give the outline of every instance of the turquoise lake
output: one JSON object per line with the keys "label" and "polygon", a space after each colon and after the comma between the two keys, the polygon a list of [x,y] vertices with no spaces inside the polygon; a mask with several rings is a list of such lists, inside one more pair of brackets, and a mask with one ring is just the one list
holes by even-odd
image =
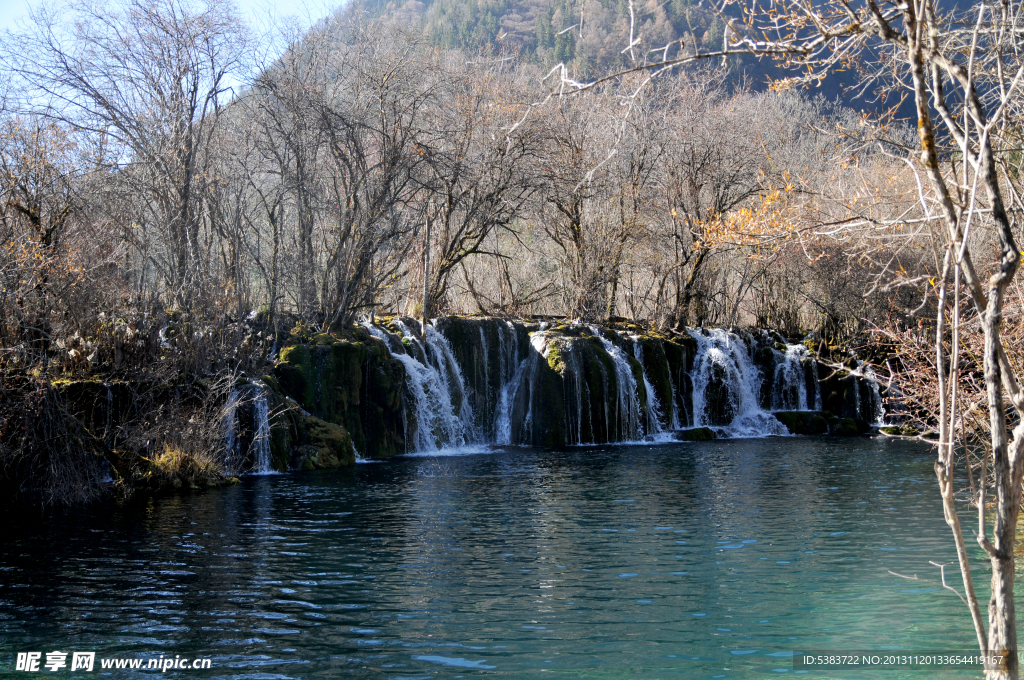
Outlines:
{"label": "turquoise lake", "polygon": [[[977,649],[968,611],[953,592],[941,589],[939,570],[928,562],[948,563],[947,580],[962,590],[951,535],[942,518],[930,445],[893,439],[780,438],[542,450],[499,450],[463,455],[408,457],[332,471],[249,477],[235,487],[153,501],[132,509],[98,508],[9,530],[0,541],[0,676],[30,677],[13,669],[17,651],[95,651],[98,657],[209,657],[211,670],[164,671],[167,678],[354,678],[404,680],[415,678],[756,678],[794,675],[793,652],[857,650],[970,653]],[[972,670],[901,670],[805,671],[809,678],[978,677]],[[987,594],[988,566],[974,562],[980,597]],[[153,671],[97,671],[107,677],[156,677]]]}

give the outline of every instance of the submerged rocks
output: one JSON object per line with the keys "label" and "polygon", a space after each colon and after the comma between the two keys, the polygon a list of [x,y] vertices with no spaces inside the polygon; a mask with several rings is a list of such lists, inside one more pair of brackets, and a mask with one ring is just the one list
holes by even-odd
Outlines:
{"label": "submerged rocks", "polygon": [[839,418],[829,412],[811,411],[794,411],[778,412],[772,414],[785,425],[790,434],[803,435],[817,435],[830,434],[838,436],[855,436],[867,434],[872,431],[872,425],[863,419],[857,418]]}
{"label": "submerged rocks", "polygon": [[803,435],[815,435],[828,434],[830,429],[828,419],[820,412],[798,411],[777,411],[772,414],[785,426],[790,434]]}
{"label": "submerged rocks", "polygon": [[709,441],[716,438],[716,433],[711,428],[705,427],[697,427],[693,428],[688,428],[674,432],[674,439],[681,441]]}

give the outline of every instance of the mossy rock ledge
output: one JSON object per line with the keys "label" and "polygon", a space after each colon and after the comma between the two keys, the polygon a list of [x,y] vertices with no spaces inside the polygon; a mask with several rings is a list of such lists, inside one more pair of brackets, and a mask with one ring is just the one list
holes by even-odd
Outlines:
{"label": "mossy rock ledge", "polygon": [[679,441],[709,441],[714,439],[718,436],[711,428],[705,427],[694,427],[681,430],[674,433],[674,438]]}
{"label": "mossy rock ledge", "polygon": [[[404,402],[405,369],[401,362],[393,358],[384,344],[361,329],[355,329],[350,338],[341,339],[323,334],[316,335],[313,342],[297,342],[283,348],[270,380],[264,380],[284,397],[291,399],[304,413],[318,421],[340,427],[349,439],[347,446],[368,457],[384,458],[405,452]],[[310,420],[304,425],[296,423],[292,426],[297,436],[300,430],[322,432],[324,427]],[[304,446],[313,445],[303,441],[292,445]],[[348,456],[339,456],[343,462]]]}
{"label": "mossy rock ledge", "polygon": [[861,436],[871,433],[873,427],[866,421],[859,418],[838,418],[828,411],[778,411],[773,414],[787,429],[790,434],[801,435]]}

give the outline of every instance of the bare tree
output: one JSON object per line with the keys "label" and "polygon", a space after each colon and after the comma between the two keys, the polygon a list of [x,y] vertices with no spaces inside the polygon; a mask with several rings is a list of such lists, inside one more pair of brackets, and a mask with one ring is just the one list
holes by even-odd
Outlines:
{"label": "bare tree", "polygon": [[537,188],[534,166],[541,156],[542,141],[534,124],[522,125],[509,134],[505,132],[520,118],[528,98],[524,90],[524,75],[518,67],[499,63],[482,69],[455,57],[445,61],[441,95],[428,115],[427,131],[422,142],[427,157],[420,200],[433,230],[430,241],[431,257],[424,317],[448,309],[448,295],[452,275],[467,257],[484,254],[505,258],[502,254],[485,251],[485,244],[494,231],[509,229],[522,212],[523,206]]}
{"label": "bare tree", "polygon": [[[778,54],[805,73],[794,80],[814,82],[854,60],[863,59],[863,76],[885,87],[903,87],[912,95],[917,114],[918,150],[905,158],[920,173],[919,196],[926,218],[941,228],[935,233],[943,255],[937,295],[936,340],[940,431],[939,454],[935,468],[943,500],[946,521],[953,530],[965,592],[982,653],[995,659],[985,667],[988,678],[1019,678],[1014,595],[1014,548],[1024,466],[1024,394],[1002,338],[1004,299],[1018,268],[1020,257],[1013,214],[1007,207],[1021,208],[1013,174],[999,176],[1012,122],[1007,115],[1018,100],[1024,65],[1019,56],[1021,9],[1018,3],[979,4],[964,12],[941,12],[933,2],[924,1],[854,6],[837,1],[814,6],[788,2],[755,4],[743,11],[744,22],[732,22],[730,46],[753,53]],[[957,419],[959,350],[946,360],[943,350],[948,318],[953,348],[959,348],[960,306],[947,307],[947,289],[959,298],[962,281],[976,311],[984,337],[984,378],[989,415],[990,457],[996,511],[990,541],[985,516],[988,480],[984,473],[979,489],[977,542],[985,551],[993,571],[987,625],[981,614],[954,497],[955,442],[951,434]],[[984,261],[986,249],[972,247],[971,230],[990,228],[998,258],[978,268],[974,260]]]}
{"label": "bare tree", "polygon": [[178,304],[187,307],[202,279],[204,267],[200,231],[204,197],[209,183],[210,143],[220,109],[231,93],[231,79],[242,66],[244,41],[232,5],[220,0],[195,5],[184,0],[98,2],[72,0],[54,10],[40,9],[33,15],[33,31],[8,45],[3,55],[5,69],[16,76],[24,94],[23,104],[42,115],[104,140],[109,158],[121,168],[121,177],[146,198],[146,215],[139,223],[157,228],[164,248],[149,255]]}
{"label": "bare tree", "polygon": [[280,198],[267,202],[268,182],[274,182],[290,194],[295,219],[298,253],[295,273],[297,280],[297,307],[300,315],[311,316],[320,309],[316,281],[315,225],[320,206],[318,178],[323,147],[327,142],[318,114],[318,103],[324,96],[324,89],[330,86],[327,69],[332,47],[329,27],[319,27],[305,35],[287,34],[283,54],[261,70],[246,101],[258,130],[256,142],[263,158],[263,180],[256,186],[268,217],[275,225],[284,206]]}
{"label": "bare tree", "polygon": [[590,320],[605,318],[612,314],[622,265],[630,246],[647,232],[650,221],[656,170],[661,152],[658,138],[659,124],[651,109],[642,102],[636,102],[634,115],[623,116],[612,92],[586,100],[562,100],[552,106],[544,121],[549,151],[542,165],[543,191],[538,197],[535,219],[560,249],[564,305],[568,316]]}

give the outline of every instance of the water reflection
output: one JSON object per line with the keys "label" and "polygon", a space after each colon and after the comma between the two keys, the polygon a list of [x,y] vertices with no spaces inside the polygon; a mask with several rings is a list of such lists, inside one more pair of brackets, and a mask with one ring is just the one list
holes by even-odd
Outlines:
{"label": "water reflection", "polygon": [[[96,651],[98,657],[155,655],[212,656],[210,677],[383,678],[498,675],[525,679],[558,670],[593,677],[748,677],[792,671],[793,650],[848,649],[973,650],[969,616],[953,593],[891,576],[889,570],[938,581],[929,561],[951,562],[955,555],[942,517],[927,447],[907,442],[786,438],[671,445],[585,448],[557,452],[521,450],[444,458],[413,458],[337,471],[245,479],[237,488],[152,502],[140,512],[104,508],[25,528],[0,542],[0,664],[12,663],[16,651]],[[923,671],[885,677],[972,677],[972,673]],[[844,672],[843,678],[878,677],[878,671]],[[168,670],[167,677],[194,675]]]}

